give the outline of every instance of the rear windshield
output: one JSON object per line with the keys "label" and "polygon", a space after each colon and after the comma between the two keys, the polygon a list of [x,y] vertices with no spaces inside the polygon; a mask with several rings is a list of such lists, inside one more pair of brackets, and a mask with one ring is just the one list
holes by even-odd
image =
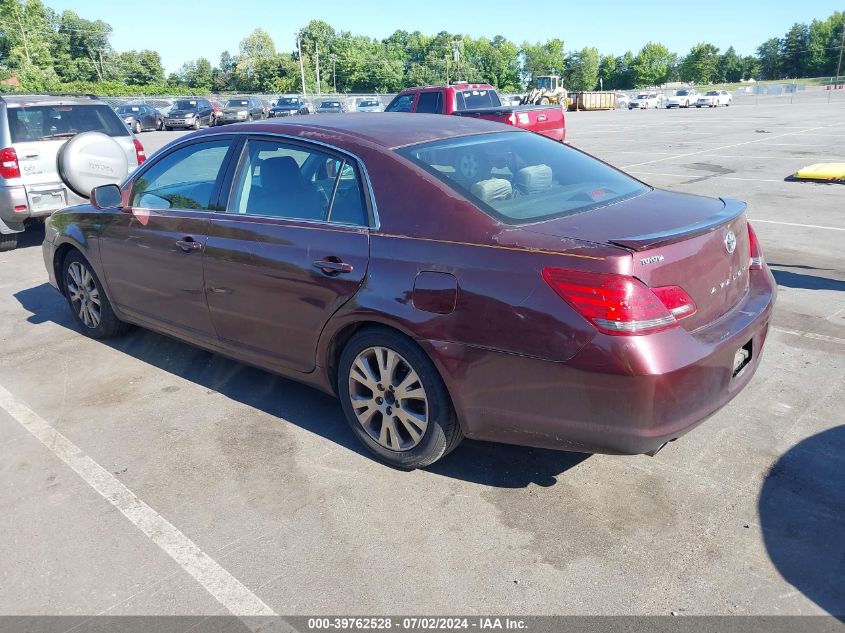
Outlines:
{"label": "rear windshield", "polygon": [[484,89],[469,89],[456,92],[456,106],[457,110],[467,110],[491,107],[500,107],[501,103],[497,94],[494,90]]}
{"label": "rear windshield", "polygon": [[83,132],[98,131],[113,137],[128,136],[129,132],[126,126],[109,106],[103,104],[91,105],[48,105],[13,107],[6,109],[12,143],[45,140],[52,138],[64,137]]}
{"label": "rear windshield", "polygon": [[689,94],[690,93],[686,90],[679,90],[678,92],[677,90],[676,96],[688,96]]}
{"label": "rear windshield", "polygon": [[720,93],[717,91],[708,91],[706,94],[706,96],[718,96]]}
{"label": "rear windshield", "polygon": [[571,147],[532,133],[505,132],[444,140],[402,148],[396,151],[419,165],[498,220],[511,224],[520,224],[580,213],[645,193],[648,189],[645,185],[621,172]]}
{"label": "rear windshield", "polygon": [[140,112],[140,106],[132,105],[126,105],[120,106],[115,110],[120,114],[127,114]]}
{"label": "rear windshield", "polygon": [[359,107],[367,107],[378,106],[380,102],[373,100],[366,100],[360,102]]}

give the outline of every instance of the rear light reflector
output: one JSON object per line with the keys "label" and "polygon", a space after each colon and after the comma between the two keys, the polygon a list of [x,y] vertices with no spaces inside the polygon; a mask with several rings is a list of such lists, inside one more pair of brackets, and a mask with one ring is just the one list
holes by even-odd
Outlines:
{"label": "rear light reflector", "polygon": [[676,326],[679,319],[695,314],[696,307],[689,295],[676,285],[652,289],[634,277],[614,274],[606,274],[548,267],[543,269],[542,275],[547,284],[564,300],[602,332],[613,335],[637,335],[657,332]]}
{"label": "rear light reflector", "polygon": [[146,160],[146,154],[143,146],[137,138],[133,138],[133,143],[135,148],[136,154],[137,162],[139,166]]}
{"label": "rear light reflector", "polygon": [[27,206],[25,205],[16,205],[13,209],[17,212],[23,212],[27,210]]}
{"label": "rear light reflector", "polygon": [[15,149],[10,147],[0,150],[0,177],[5,179],[18,178],[21,176],[18,160]]}
{"label": "rear light reflector", "polygon": [[763,267],[763,254],[756,233],[749,222],[747,225],[749,237],[749,245],[750,255],[749,270],[761,270]]}

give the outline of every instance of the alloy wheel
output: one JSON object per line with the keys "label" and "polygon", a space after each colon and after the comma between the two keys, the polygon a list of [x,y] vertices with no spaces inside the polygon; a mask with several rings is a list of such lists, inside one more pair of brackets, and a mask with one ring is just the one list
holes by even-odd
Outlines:
{"label": "alloy wheel", "polygon": [[79,262],[74,262],[68,267],[66,285],[71,303],[73,307],[83,324],[92,329],[97,328],[101,320],[101,302],[98,289],[90,271]]}
{"label": "alloy wheel", "polygon": [[429,405],[426,392],[418,374],[405,358],[393,350],[386,347],[368,347],[360,352],[352,364],[349,374],[349,394],[354,413],[358,421],[371,438],[383,447],[393,451],[407,451],[418,445],[425,434],[428,424]]}

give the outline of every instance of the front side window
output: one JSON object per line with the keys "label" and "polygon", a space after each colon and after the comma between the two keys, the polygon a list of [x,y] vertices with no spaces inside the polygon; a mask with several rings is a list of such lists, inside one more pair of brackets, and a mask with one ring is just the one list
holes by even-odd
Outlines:
{"label": "front side window", "polygon": [[386,108],[386,112],[411,112],[415,95],[413,94],[398,95]]}
{"label": "front side window", "polygon": [[347,224],[368,225],[368,218],[357,168],[351,161],[309,147],[268,140],[251,140],[244,150],[227,211],[234,214],[306,220],[329,221]]}
{"label": "front side window", "polygon": [[649,189],[633,178],[575,149],[536,134],[515,132],[505,132],[448,139],[402,148],[396,151],[431,173],[493,217],[505,223],[518,224],[580,213],[645,193]]}
{"label": "front side window", "polygon": [[228,139],[210,142],[193,144],[175,151],[161,158],[143,172],[134,183],[130,206],[142,208],[163,209],[210,210],[214,188],[231,143]]}

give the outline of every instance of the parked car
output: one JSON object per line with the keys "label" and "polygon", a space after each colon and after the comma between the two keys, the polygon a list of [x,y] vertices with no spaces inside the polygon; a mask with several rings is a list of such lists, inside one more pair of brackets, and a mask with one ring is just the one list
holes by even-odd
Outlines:
{"label": "parked car", "polygon": [[171,100],[158,98],[145,98],[144,103],[158,110],[161,115],[166,118],[167,115],[173,106],[173,102]]}
{"label": "parked car", "polygon": [[17,246],[18,236],[29,223],[42,221],[57,209],[84,202],[90,190],[75,190],[68,184],[67,173],[61,170],[68,164],[74,164],[74,154],[67,151],[66,144],[80,133],[99,132],[111,138],[119,149],[118,156],[88,161],[87,169],[78,170],[83,176],[89,174],[89,169],[114,174],[116,181],[143,162],[146,156],[142,145],[111,107],[95,98],[34,95],[5,95],[0,97],[0,201],[0,251],[12,250]]}
{"label": "parked car", "polygon": [[732,101],[732,97],[730,93],[725,90],[712,90],[699,97],[695,104],[696,108],[705,107],[717,107],[722,105],[726,106],[730,106]]}
{"label": "parked car", "polygon": [[316,109],[316,114],[337,113],[343,113],[347,111],[346,105],[342,101],[336,100],[323,100]]}
{"label": "parked car", "polygon": [[462,83],[446,86],[435,86],[412,88],[401,91],[384,110],[388,112],[406,112],[443,114],[485,119],[525,129],[561,141],[565,141],[565,117],[561,105],[527,105],[521,106],[503,105],[495,89],[490,84],[475,84]]}
{"label": "parked car", "polygon": [[265,119],[264,102],[256,97],[248,97],[246,98],[237,98],[229,99],[224,107],[220,123],[230,123],[247,121],[260,120]]}
{"label": "parked car", "polygon": [[665,107],[668,109],[674,107],[682,108],[687,108],[691,105],[695,105],[699,96],[698,91],[693,88],[689,89],[681,89],[667,99]]}
{"label": "parked car", "polygon": [[224,137],[210,130],[189,134],[160,151],[121,185],[95,188],[90,205],[60,210],[47,223],[43,251],[50,282],[64,294],[79,330],[94,338],[108,338],[132,322],[337,394],[353,433],[380,459],[402,468],[425,467],[455,448],[463,437],[577,451],[630,454],[653,452],[690,430],[736,396],[748,383],[759,364],[777,288],[741,202],[657,190],[567,145],[512,127],[470,118],[374,114],[287,118],[260,126],[236,124]]}
{"label": "parked car", "polygon": [[296,96],[289,96],[287,97],[279,97],[274,103],[270,109],[269,114],[270,118],[296,115],[303,115],[312,113],[313,109],[313,105],[302,97]]}
{"label": "parked car", "polygon": [[628,106],[629,109],[642,109],[659,108],[662,102],[661,95],[655,92],[645,92],[637,94],[635,98],[630,100]]}
{"label": "parked car", "polygon": [[169,131],[175,128],[192,128],[196,130],[204,126],[212,126],[214,123],[214,111],[209,99],[197,98],[195,99],[186,99],[176,100],[172,108],[165,118],[165,128]]}
{"label": "parked car", "polygon": [[215,100],[210,101],[213,112],[212,117],[212,126],[217,125],[222,116],[222,106],[219,102]]}
{"label": "parked car", "polygon": [[356,108],[357,112],[383,112],[384,108],[378,99],[362,99],[358,104]]}
{"label": "parked car", "polygon": [[616,93],[616,105],[617,109],[622,108],[627,108],[630,102],[630,97],[626,93],[620,92]]}
{"label": "parked car", "polygon": [[115,107],[116,112],[124,122],[128,128],[132,130],[136,135],[143,131],[156,130],[162,130],[164,126],[164,117],[155,109],[145,104],[128,104]]}

